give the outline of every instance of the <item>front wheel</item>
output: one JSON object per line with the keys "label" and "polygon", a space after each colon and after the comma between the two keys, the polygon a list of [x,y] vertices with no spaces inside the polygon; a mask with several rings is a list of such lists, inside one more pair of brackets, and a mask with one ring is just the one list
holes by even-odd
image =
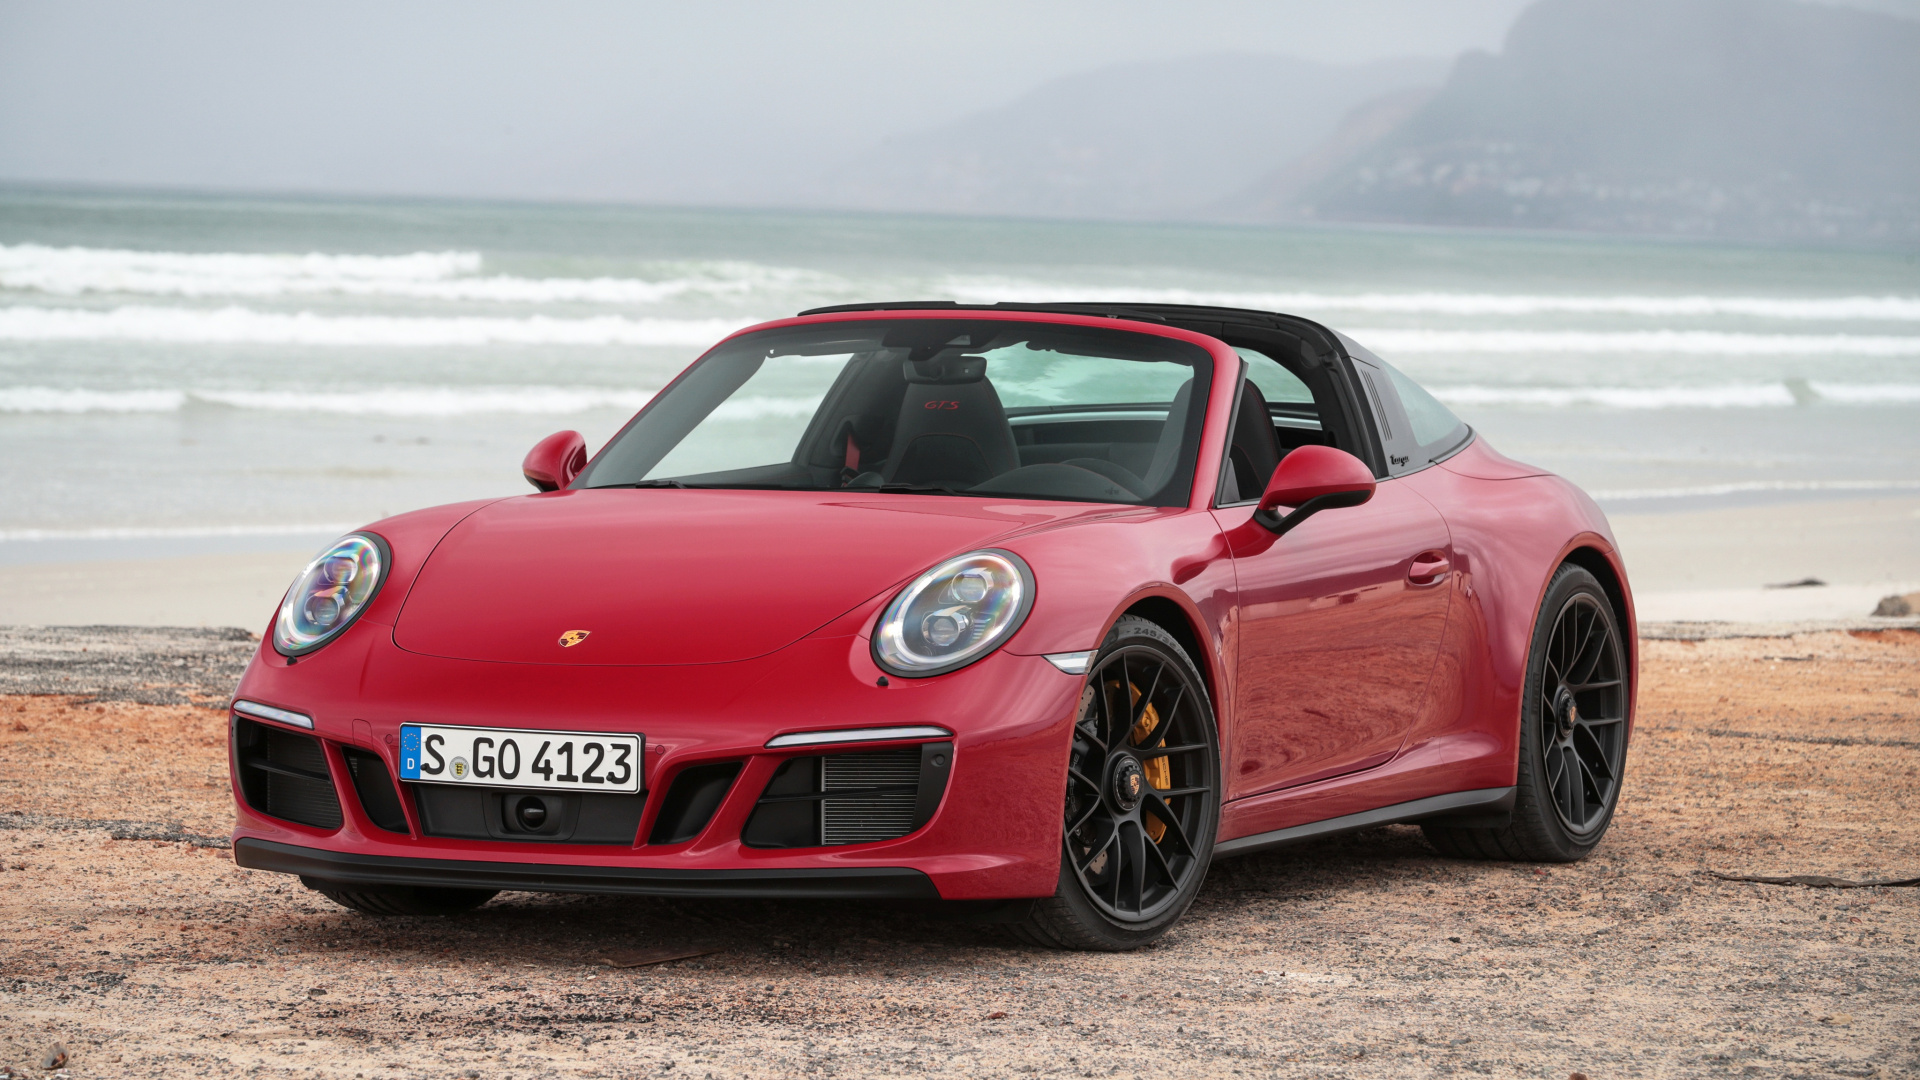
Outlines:
{"label": "front wheel", "polygon": [[1159,625],[1131,616],[1121,619],[1090,667],[1073,734],[1064,802],[1062,863],[1056,896],[1038,902],[1013,932],[1028,943],[1049,947],[1117,951],[1135,948],[1157,939],[1189,909],[1207,872],[1218,825],[1218,757],[1213,713],[1203,680],[1182,647]]}
{"label": "front wheel", "polygon": [[1428,840],[1443,854],[1465,858],[1569,863],[1586,857],[1599,843],[1612,819],[1621,788],[1628,737],[1627,724],[1631,692],[1622,635],[1609,600],[1597,579],[1587,570],[1570,564],[1561,566],[1548,587],[1533,638],[1524,687],[1515,804],[1510,824],[1498,829],[1448,827],[1443,819],[1422,824]]}

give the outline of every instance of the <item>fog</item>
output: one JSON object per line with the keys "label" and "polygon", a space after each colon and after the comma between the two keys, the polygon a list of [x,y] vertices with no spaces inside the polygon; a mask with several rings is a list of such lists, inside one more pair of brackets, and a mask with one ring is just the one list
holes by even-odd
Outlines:
{"label": "fog", "polygon": [[1137,0],[1037,4],[992,0],[937,6],[849,0],[809,3],[420,2],[307,4],[95,2],[0,3],[0,179],[246,189],[721,203],[782,201],[786,189],[881,141],[1005,104],[1051,79],[1117,64],[1235,51],[1339,63],[1406,55],[1449,56],[1469,47],[1494,47],[1526,0],[1234,0],[1173,5]]}
{"label": "fog", "polygon": [[[1920,146],[1904,116],[1920,106],[1920,0],[1620,0],[1218,0],[1177,6],[1140,0],[1035,4],[995,0],[943,7],[851,0],[803,4],[567,2],[264,3],[0,2],[0,183],[854,209],[1149,220],[1342,220],[1681,232],[1920,238]],[[1765,134],[1715,156],[1700,150],[1741,129]]]}

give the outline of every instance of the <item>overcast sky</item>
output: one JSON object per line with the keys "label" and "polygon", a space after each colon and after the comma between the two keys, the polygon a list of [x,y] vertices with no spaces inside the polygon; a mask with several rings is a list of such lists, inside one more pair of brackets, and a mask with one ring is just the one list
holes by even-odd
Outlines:
{"label": "overcast sky", "polygon": [[[934,5],[887,0],[632,2],[461,0],[454,2],[155,2],[151,0],[0,0],[0,181],[105,183],[235,189],[693,202],[750,201],[788,176],[810,175],[883,137],[919,129],[1010,100],[1049,78],[1121,62],[1239,51],[1342,61],[1496,48],[1525,0],[972,0]],[[1920,15],[1920,0],[1857,0],[1857,6]]]}

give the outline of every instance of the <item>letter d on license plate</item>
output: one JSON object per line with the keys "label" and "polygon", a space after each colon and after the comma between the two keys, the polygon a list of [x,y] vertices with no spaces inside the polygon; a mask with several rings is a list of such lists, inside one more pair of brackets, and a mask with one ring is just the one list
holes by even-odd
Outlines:
{"label": "letter d on license plate", "polygon": [[417,725],[401,726],[400,779],[421,782],[529,789],[634,793],[640,791],[644,737],[639,735]]}

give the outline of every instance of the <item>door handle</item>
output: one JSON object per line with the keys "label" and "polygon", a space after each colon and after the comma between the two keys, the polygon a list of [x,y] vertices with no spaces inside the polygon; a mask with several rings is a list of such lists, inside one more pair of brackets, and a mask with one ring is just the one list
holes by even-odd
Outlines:
{"label": "door handle", "polygon": [[1408,581],[1417,586],[1425,586],[1435,584],[1442,580],[1452,567],[1446,553],[1439,551],[1428,551],[1417,555],[1412,561],[1407,574]]}

